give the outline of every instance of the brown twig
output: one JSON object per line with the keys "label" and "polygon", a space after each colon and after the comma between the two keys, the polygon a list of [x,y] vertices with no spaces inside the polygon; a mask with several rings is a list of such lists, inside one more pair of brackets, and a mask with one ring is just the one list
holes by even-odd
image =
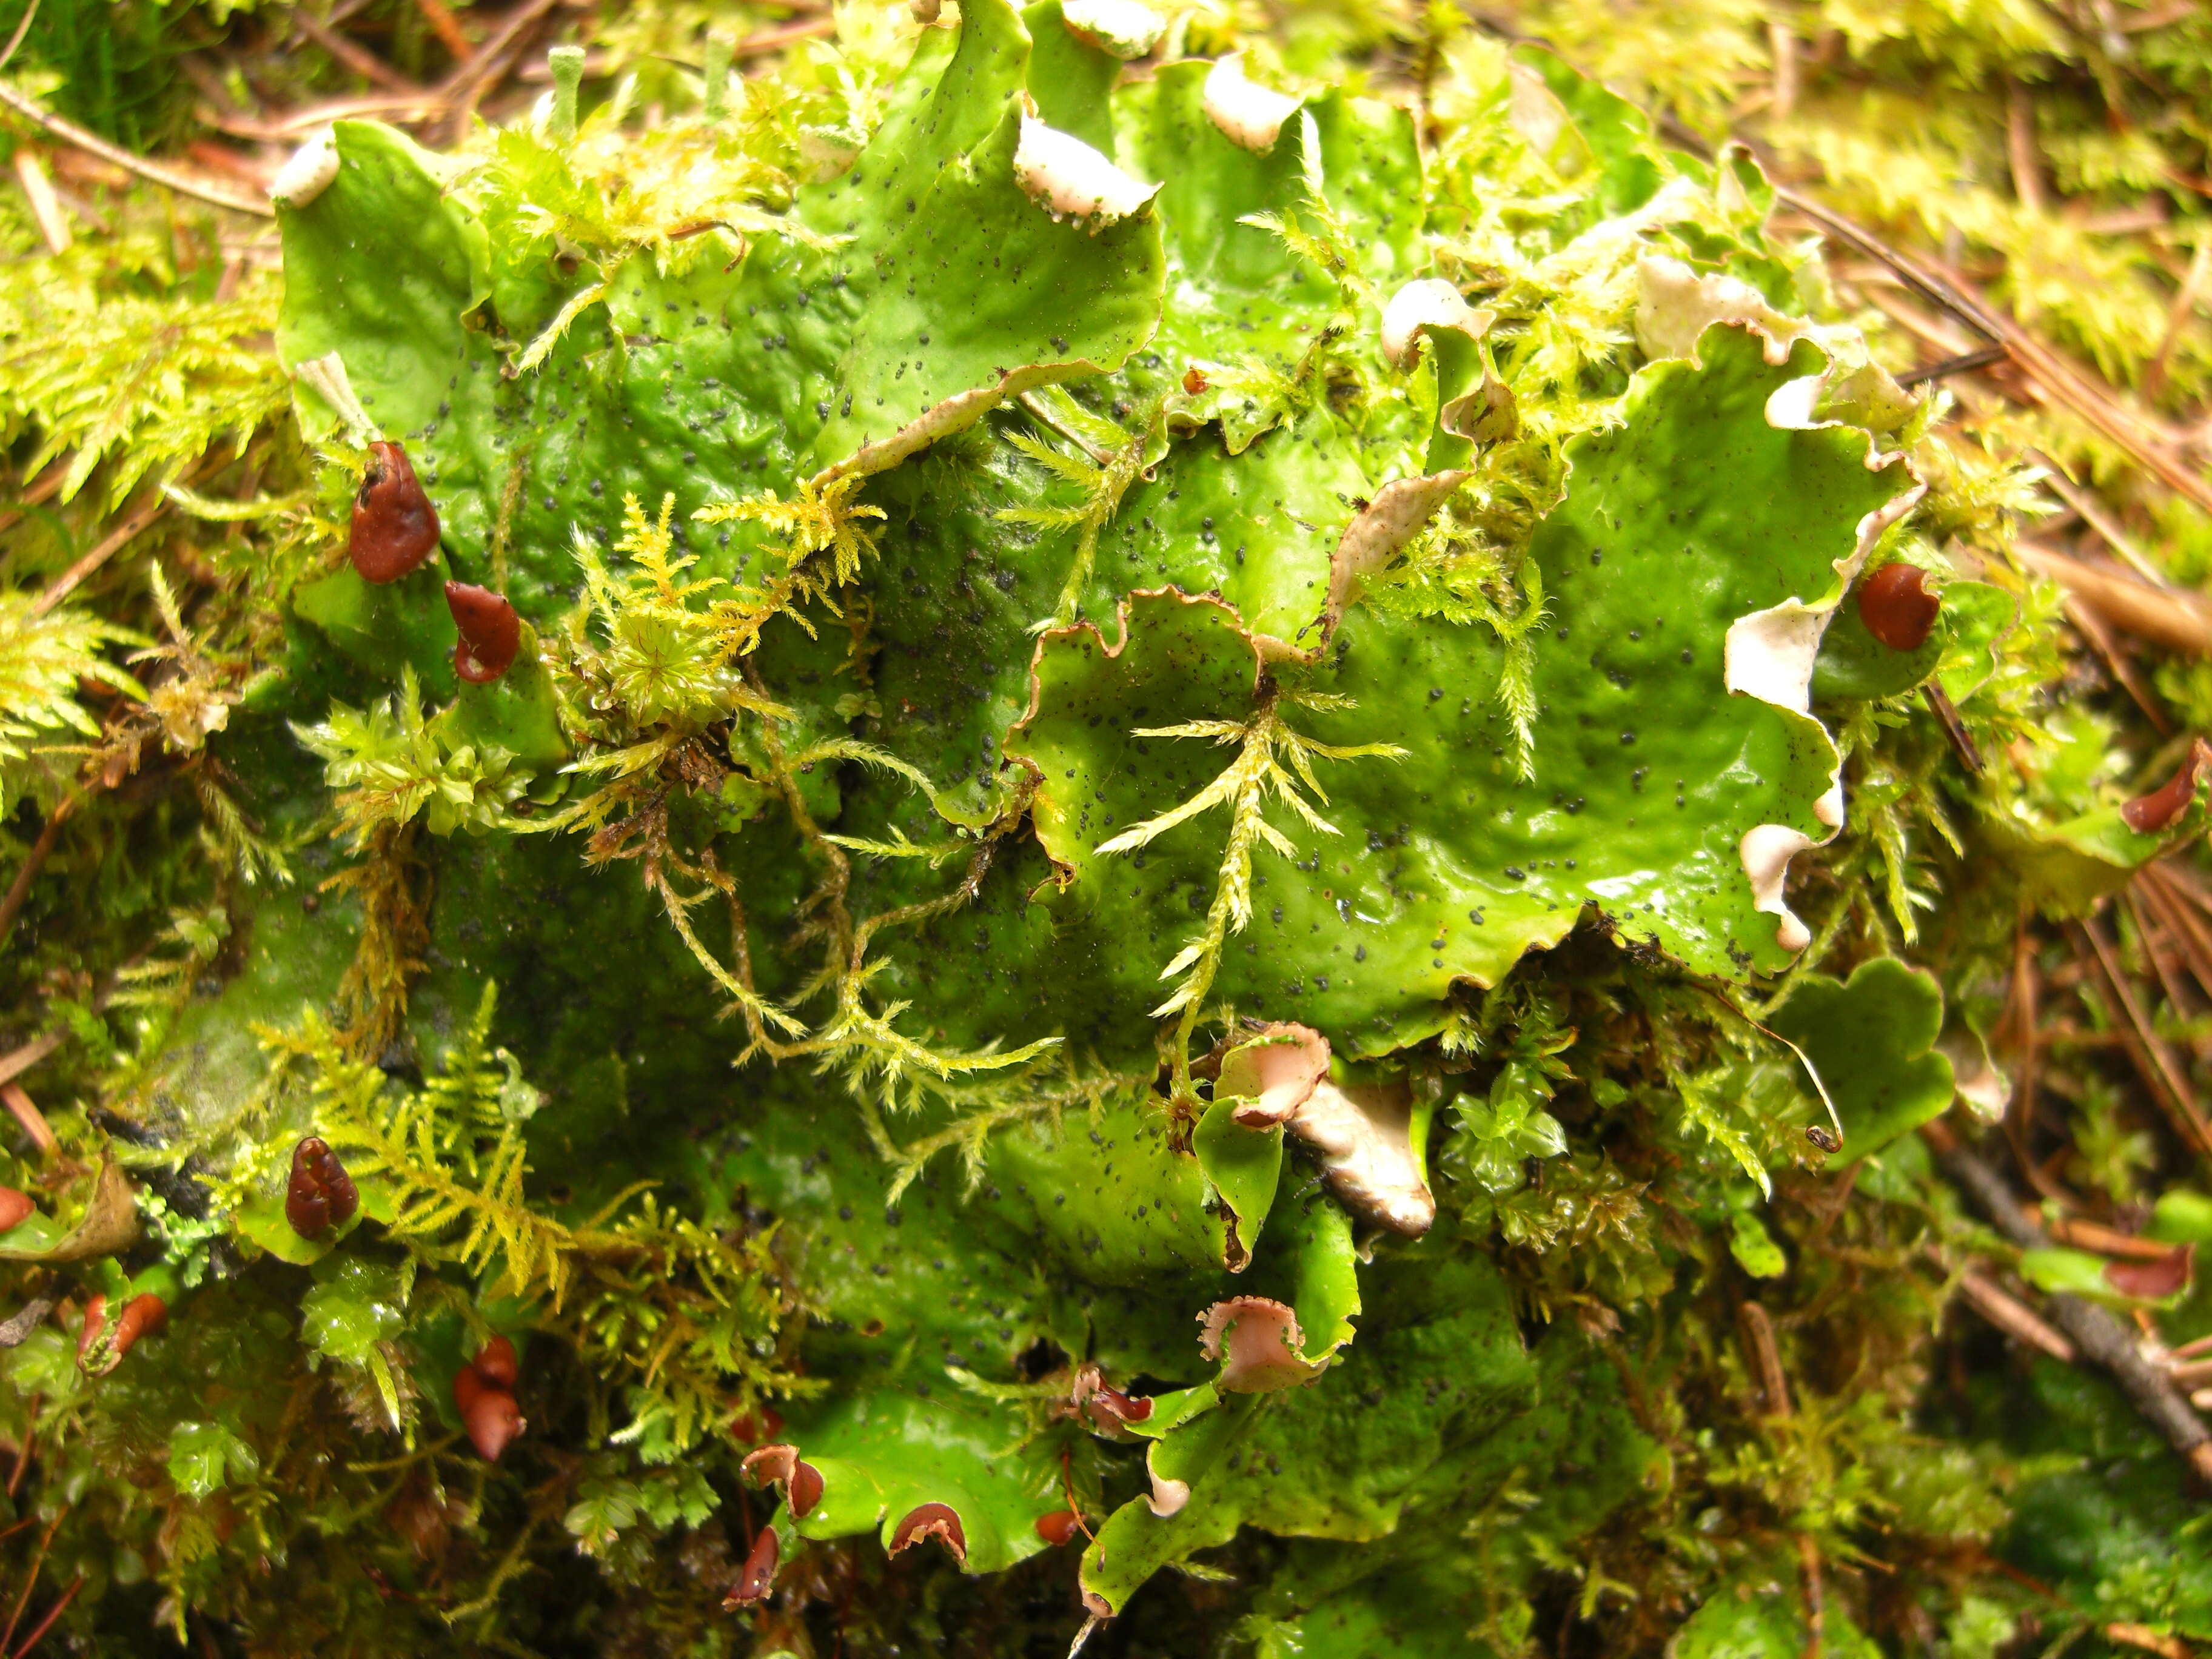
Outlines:
{"label": "brown twig", "polygon": [[[2075,1296],[2057,1292],[2046,1304],[2051,1322],[2088,1358],[2108,1370],[2130,1400],[2203,1480],[2212,1481],[2212,1434],[2166,1376],[2144,1358],[2127,1329],[2105,1310]],[[2049,1239],[2025,1214],[2004,1182],[1982,1158],[1958,1141],[1940,1121],[1923,1129],[1946,1175],[1969,1196],[2002,1235],[2022,1249],[2048,1248]]]}
{"label": "brown twig", "polygon": [[1766,1414],[1776,1418],[1793,1415],[1793,1406],[1770,1317],[1760,1303],[1747,1299],[1738,1305],[1738,1314],[1747,1347],[1757,1374]]}
{"label": "brown twig", "polygon": [[11,1080],[0,1085],[0,1100],[32,1140],[42,1156],[52,1158],[59,1149],[59,1142],[52,1129],[28,1093],[20,1084]]}
{"label": "brown twig", "polygon": [[457,139],[464,133],[477,104],[498,76],[511,69],[524,44],[527,33],[556,4],[557,0],[525,0],[507,13],[467,63],[463,64],[438,88],[439,100]]}
{"label": "brown twig", "polygon": [[2138,894],[2132,884],[2120,894],[2122,903],[2174,1013],[2185,1016],[2191,1002],[2175,966],[2174,957],[2187,957],[2187,945],[2156,910],[2156,901],[2148,891]]}
{"label": "brown twig", "polygon": [[349,70],[381,86],[398,92],[415,91],[414,84],[357,43],[315,17],[310,7],[300,6],[293,9],[291,21],[295,28]]}
{"label": "brown twig", "polygon": [[2170,307],[2166,329],[2160,345],[2143,374],[2142,382],[2143,396],[2154,401],[2162,391],[2172,351],[2186,329],[2199,300],[2212,289],[2212,236],[2200,234],[2190,264]]}
{"label": "brown twig", "polygon": [[2007,154],[2014,193],[2021,205],[2033,214],[2048,211],[2049,204],[2035,140],[2033,105],[2027,87],[2008,77],[2007,117]]}
{"label": "brown twig", "polygon": [[44,129],[52,137],[131,173],[177,192],[218,206],[264,218],[273,217],[274,208],[264,198],[254,198],[175,168],[139,156],[46,109],[37,100],[0,81],[0,102]]}
{"label": "brown twig", "polygon": [[2077,601],[2069,594],[2066,603],[2067,617],[2099,657],[2113,679],[2119,684],[2161,736],[2170,736],[2173,729],[2170,719],[2152,696],[2151,691],[2116,645],[2102,618],[2093,609]]}
{"label": "brown twig", "polygon": [[2212,1000],[2212,932],[2188,901],[2185,884],[2179,874],[2165,861],[2155,861],[2139,871],[2130,890],[2140,892],[2153,907],[2171,935],[2178,940],[2192,977],[2206,997]]}
{"label": "brown twig", "polygon": [[1803,1582],[1809,1640],[1802,1650],[1801,1659],[1822,1659],[1825,1648],[1825,1595],[1821,1561],[1816,1543],[1809,1534],[1799,1533],[1796,1538]]}
{"label": "brown twig", "polygon": [[35,151],[27,145],[17,149],[13,167],[49,253],[57,255],[67,252],[73,244],[72,234],[54,187],[47,178]]}
{"label": "brown twig", "polygon": [[2093,494],[2075,485],[2057,463],[2039,449],[2027,450],[2027,458],[2045,474],[2045,483],[2075,511],[2121,560],[2162,593],[2172,591],[2172,585]]}
{"label": "brown twig", "polygon": [[1944,732],[1957,759],[1970,775],[1978,775],[1984,769],[1985,763],[1952,700],[1932,678],[1922,687],[1923,700]]}
{"label": "brown twig", "polygon": [[1777,184],[1774,198],[1833,236],[1889,268],[1905,286],[1990,340],[2004,345],[2015,367],[2044,391],[2177,493],[2212,513],[2212,485],[2150,429],[2145,420],[2122,407],[2113,395],[1972,293],[1964,281],[1936,273],[1838,212],[1796,190]]}
{"label": "brown twig", "polygon": [[2058,1217],[2044,1219],[2042,1224],[2056,1242],[2112,1257],[2130,1260],[2166,1262],[2180,1247],[2125,1233],[2095,1222],[2075,1218]]}
{"label": "brown twig", "polygon": [[1960,1275],[1957,1284],[1960,1297],[1997,1328],[2058,1360],[2070,1364],[2076,1358],[2076,1350],[2067,1338],[2021,1303],[1979,1273],[1969,1268]]}
{"label": "brown twig", "polygon": [[[42,1396],[33,1393],[27,1404],[24,1434],[6,1486],[6,1495],[11,1503],[15,1498],[29,1464],[36,1429],[39,1409]],[[39,1319],[43,1322],[43,1311]]]}
{"label": "brown twig", "polygon": [[2119,1644],[2136,1648],[2160,1656],[2161,1659],[2192,1659],[2192,1649],[2178,1637],[2161,1633],[2146,1626],[2116,1622],[2104,1626],[2104,1633],[2108,1640]]}
{"label": "brown twig", "polygon": [[4,1649],[12,1640],[21,1615],[35,1588],[48,1548],[67,1511],[64,1510],[57,1513],[48,1525],[37,1547],[29,1572],[4,1627],[0,1629],[0,1649]]}
{"label": "brown twig", "polygon": [[148,527],[167,509],[167,498],[158,491],[140,502],[116,529],[52,582],[32,604],[31,615],[45,615],[123,547]]}
{"label": "brown twig", "polygon": [[2182,1139],[2201,1155],[2212,1156],[2212,1125],[2207,1124],[2193,1091],[2161,1038],[2154,1030],[2094,918],[2068,925],[2075,942],[2077,955],[2092,957],[2115,1010],[2125,1023],[2122,1028],[2129,1056],[2148,1088],[2166,1112]]}
{"label": "brown twig", "polygon": [[2008,353],[2002,344],[1994,344],[1951,356],[1911,370],[1897,377],[1899,385],[1907,386],[1936,381],[1958,374],[1991,366],[2007,360]]}
{"label": "brown twig", "polygon": [[0,944],[4,944],[27,900],[33,880],[58,841],[60,830],[83,797],[81,792],[66,797],[51,813],[3,896],[0,896]]}
{"label": "brown twig", "polygon": [[15,505],[0,513],[0,532],[9,528],[21,518],[24,509],[43,504],[58,491],[68,473],[68,460],[64,458],[52,463],[23,489]]}
{"label": "brown twig", "polygon": [[85,1582],[83,1574],[79,1572],[46,1615],[9,1656],[9,1659],[25,1659],[70,1605]]}
{"label": "brown twig", "polygon": [[[0,1322],[0,1351],[18,1346],[42,1323],[56,1305],[53,1301],[44,1297],[34,1297],[4,1322]],[[34,1419],[36,1395],[33,1395],[33,1407],[27,1408],[27,1419]],[[30,1421],[27,1420],[27,1435],[30,1427]]]}
{"label": "brown twig", "polygon": [[292,143],[337,120],[378,116],[410,124],[438,116],[447,109],[446,100],[436,89],[425,89],[405,94],[377,94],[327,100],[304,106],[264,118],[200,106],[196,114],[208,125],[228,136],[258,143]]}
{"label": "brown twig", "polygon": [[56,1029],[0,1057],[0,1082],[9,1081],[38,1064],[66,1040],[67,1031]]}
{"label": "brown twig", "polygon": [[2020,559],[2032,570],[2057,581],[2070,595],[2106,623],[2169,650],[2197,656],[2212,655],[2212,619],[2198,596],[2186,592],[2164,592],[2152,587],[2117,567],[2099,567],[2039,544],[2025,542],[2016,544]]}
{"label": "brown twig", "polygon": [[2063,1194],[2030,1156],[2026,1133],[2034,1113],[2041,1049],[2039,983],[2034,938],[2025,913],[2016,924],[2014,971],[2004,1022],[2016,1048],[2012,1091],[2002,1126],[2020,1170],[2045,1197],[2058,1201]]}
{"label": "brown twig", "polygon": [[473,58],[477,48],[464,32],[450,8],[441,0],[416,0],[416,8],[458,65],[466,65]]}

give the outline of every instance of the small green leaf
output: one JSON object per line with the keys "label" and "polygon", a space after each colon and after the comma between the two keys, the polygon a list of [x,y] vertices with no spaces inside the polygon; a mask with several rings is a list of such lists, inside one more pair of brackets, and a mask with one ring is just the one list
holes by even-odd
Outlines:
{"label": "small green leaf", "polygon": [[1788,1264],[1785,1255],[1759,1216],[1749,1210],[1738,1210],[1731,1215],[1730,1252],[1741,1266],[1755,1279],[1778,1278],[1786,1272]]}
{"label": "small green leaf", "polygon": [[1256,1129],[1238,1126],[1232,1115],[1242,1103],[1232,1097],[1214,1099],[1200,1118],[1191,1141],[1200,1168],[1224,1209],[1228,1229],[1224,1240],[1224,1264],[1235,1271],[1245,1267],[1258,1243],[1265,1219],[1273,1204],[1283,1160],[1283,1130],[1279,1123]]}
{"label": "small green leaf", "polygon": [[176,1425],[171,1434],[167,1465],[171,1478],[182,1495],[195,1498],[204,1498],[228,1485],[251,1481],[260,1471],[260,1461],[253,1448],[220,1422],[183,1421]]}
{"label": "small green leaf", "polygon": [[376,1345],[394,1336],[404,1323],[406,1297],[400,1268],[349,1255],[327,1259],[315,1268],[318,1282],[301,1300],[302,1338],[310,1350],[350,1365],[367,1366]]}
{"label": "small green leaf", "polygon": [[1844,1144],[1829,1160],[1837,1166],[1879,1152],[1899,1136],[1938,1116],[1951,1104],[1955,1085],[1950,1060],[1932,1049],[1943,1025],[1943,993],[1933,976],[1893,958],[1880,957],[1861,964],[1847,982],[1816,974],[1803,976],[1767,1023],[1776,1033],[1797,1045],[1827,1090],[1844,1128]]}

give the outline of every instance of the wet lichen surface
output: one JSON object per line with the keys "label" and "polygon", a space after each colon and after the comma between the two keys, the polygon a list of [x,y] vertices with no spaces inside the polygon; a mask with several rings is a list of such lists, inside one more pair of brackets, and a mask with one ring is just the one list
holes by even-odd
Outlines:
{"label": "wet lichen surface", "polygon": [[[2011,565],[1990,477],[1962,480],[1941,398],[1899,386],[1829,301],[1819,246],[1776,234],[1768,182],[1740,147],[1701,158],[1547,51],[1452,35],[1413,98],[1297,82],[1194,25],[1101,0],[975,0],[858,46],[640,125],[621,95],[580,121],[573,59],[541,107],[444,155],[375,121],[341,118],[278,179],[263,438],[278,452],[246,512],[175,486],[204,523],[277,522],[234,626],[183,611],[153,564],[166,644],[88,632],[61,678],[145,703],[132,743],[194,781],[193,869],[155,945],[48,982],[95,1065],[53,1145],[11,1153],[0,1242],[27,1304],[4,1354],[14,1512],[81,1586],[66,1630],[263,1651],[1405,1655],[2044,1650],[2004,1642],[2212,1639],[2182,1464],[2099,1375],[1954,1334],[1935,1376],[1941,1310],[1991,1249],[1929,1161],[2004,1106],[1991,1052],[2016,926],[2078,917],[2203,830],[2212,767],[2179,737],[2126,775],[2043,759],[2054,601]],[[2064,1248],[2004,1258],[2036,1290],[2163,1313],[2195,1305],[2186,1204],[2137,1240],[2135,1278]]]}

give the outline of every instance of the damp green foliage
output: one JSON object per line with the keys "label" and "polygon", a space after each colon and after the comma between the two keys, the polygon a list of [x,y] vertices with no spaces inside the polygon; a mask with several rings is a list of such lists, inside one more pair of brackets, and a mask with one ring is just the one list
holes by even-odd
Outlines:
{"label": "damp green foliage", "polygon": [[[2187,1263],[2096,1255],[2112,1229],[2203,1243],[2186,1147],[2207,1006],[2175,964],[2212,945],[2194,864],[2212,793],[2189,743],[2203,676],[2094,631],[2041,572],[2088,537],[2184,582],[2212,569],[2201,513],[2177,484],[2207,387],[2206,39],[2194,14],[1623,6],[1170,8],[1150,48],[1077,0],[763,10],[661,3],[548,15],[588,49],[540,110],[495,70],[475,123],[336,121],[330,178],[250,225],[23,148],[17,179],[58,179],[70,246],[15,186],[0,191],[0,1060],[10,1087],[0,1180],[33,1208],[6,1236],[0,1437],[19,1449],[0,1553],[85,1648],[737,1655],[1048,1652],[1364,1656],[2050,1651],[2212,1637],[2212,1595],[2182,1464],[2092,1371],[2012,1354],[1951,1297],[2087,1295],[2183,1344],[2212,1322]],[[1858,213],[2136,400],[2118,416],[2008,371],[1891,378],[1975,343],[1777,194],[1781,183]],[[1972,1134],[2019,1082],[2018,1146],[2065,1238],[2021,1252],[1962,1210],[1918,1131]],[[347,556],[368,440],[403,444],[441,527],[420,569],[373,584]],[[199,93],[234,130],[263,84],[206,67],[289,27],[225,5],[177,8]],[[450,70],[435,8],[378,3],[331,21],[428,85]],[[1901,650],[1859,608],[1869,573],[1902,560],[1941,596],[1926,641]],[[446,583],[492,588],[516,613],[514,663],[480,682]],[[83,9],[50,0],[29,62],[61,68]],[[2118,530],[2039,491],[2053,465],[2100,489]],[[299,52],[270,85],[333,98],[360,91]],[[355,1203],[317,1226],[319,1153],[343,1165]],[[168,1316],[124,1344],[125,1310],[151,1294]]]}

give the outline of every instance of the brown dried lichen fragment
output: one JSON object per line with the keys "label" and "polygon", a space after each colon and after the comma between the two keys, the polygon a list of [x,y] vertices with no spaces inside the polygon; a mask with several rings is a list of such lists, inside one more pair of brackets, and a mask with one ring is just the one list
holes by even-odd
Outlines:
{"label": "brown dried lichen fragment", "polygon": [[1099,1366],[1086,1364],[1076,1370],[1071,1387],[1069,1413],[1084,1416],[1097,1432],[1112,1438],[1127,1438],[1122,1425],[1148,1420],[1154,1408],[1152,1400],[1135,1398],[1106,1383]]}
{"label": "brown dried lichen fragment", "polygon": [[1422,530],[1443,503],[1473,474],[1465,470],[1453,469],[1430,475],[1397,479],[1385,484],[1346,529],[1331,558],[1328,611],[1332,623],[1356,597],[1366,579],[1380,570]]}
{"label": "brown dried lichen fragment", "polygon": [[343,1226],[358,1211],[358,1191],[338,1158],[320,1137],[304,1136],[295,1147],[287,1189],[284,1212],[289,1224],[303,1238],[314,1239],[333,1226]]}
{"label": "brown dried lichen fragment", "polygon": [[1290,1129],[1321,1152],[1324,1176],[1331,1189],[1353,1213],[1408,1237],[1422,1237],[1434,1222],[1437,1202],[1421,1175],[1412,1139],[1413,1096],[1407,1083],[1341,1087],[1323,1077],[1288,1120]]}
{"label": "brown dried lichen fragment", "polygon": [[1329,1080],[1330,1046],[1314,1029],[1291,1022],[1261,1024],[1220,1060],[1214,1097],[1240,1101],[1231,1115],[1238,1126],[1257,1131],[1283,1124],[1321,1154],[1324,1175],[1332,1190],[1357,1215],[1411,1237],[1424,1235],[1433,1223],[1437,1204],[1422,1176],[1412,1138],[1413,1100],[1404,1083],[1343,1087]]}
{"label": "brown dried lichen fragment", "polygon": [[1271,1023],[1260,1027],[1222,1059],[1214,1091],[1217,1098],[1233,1097],[1243,1102],[1231,1114],[1236,1123],[1246,1128],[1261,1129],[1288,1121],[1328,1073],[1331,1049],[1326,1038],[1308,1026],[1289,1023]]}
{"label": "brown dried lichen fragment", "polygon": [[107,1297],[97,1292],[88,1299],[79,1338],[78,1356],[79,1366],[91,1375],[103,1375],[112,1370],[142,1335],[160,1328],[167,1320],[167,1305],[162,1297],[149,1292],[135,1297],[124,1305],[111,1331],[106,1327]]}
{"label": "brown dried lichen fragment", "polygon": [[2207,765],[2212,763],[2212,745],[2197,738],[2179,771],[2162,787],[2130,800],[2120,807],[2121,817],[2129,829],[2139,834],[2157,834],[2167,829],[2185,813],[2196,797],[2199,781]]}
{"label": "brown dried lichen fragment", "polygon": [[472,1361],[475,1372],[489,1386],[512,1391],[519,1380],[519,1360],[513,1341],[506,1335],[493,1335]]}
{"label": "brown dried lichen fragment", "polygon": [[1214,1386],[1222,1392],[1260,1393],[1279,1390],[1306,1382],[1319,1372],[1300,1355],[1303,1339],[1294,1309],[1283,1303],[1258,1296],[1241,1296],[1218,1302],[1200,1315],[1202,1352],[1208,1360],[1223,1360],[1224,1366]]}
{"label": "brown dried lichen fragment", "polygon": [[932,1537],[942,1541],[957,1561],[964,1562],[966,1555],[964,1528],[958,1515],[949,1504],[929,1501],[913,1509],[896,1524],[887,1553],[894,1557]]}
{"label": "brown dried lichen fragment", "polygon": [[771,1588],[780,1558],[780,1542],[773,1528],[763,1528],[748,1554],[738,1576],[726,1594],[722,1605],[726,1610],[753,1605],[764,1599]]}
{"label": "brown dried lichen fragment", "polygon": [[484,1460],[495,1462],[527,1425],[513,1394],[485,1384],[461,1414],[471,1444]]}
{"label": "brown dried lichen fragment", "polygon": [[1036,1535],[1048,1546],[1054,1547],[1064,1547],[1076,1535],[1081,1526],[1080,1516],[1072,1509],[1053,1512],[1038,1517],[1034,1524]]}
{"label": "brown dried lichen fragment", "polygon": [[472,684],[487,684],[502,676],[513,664],[520,649],[521,635],[520,620],[512,604],[504,596],[478,586],[450,580],[444,586],[449,611],[459,633],[453,653],[454,668],[460,678]]}
{"label": "brown dried lichen fragment", "polygon": [[402,445],[380,439],[370,445],[370,458],[352,510],[348,553],[356,571],[368,581],[381,584],[397,580],[420,567],[436,548],[440,534],[440,518],[414,473]]}
{"label": "brown dried lichen fragment", "polygon": [[2178,1248],[2159,1260],[2110,1261],[2104,1265],[2104,1277],[2114,1290],[2125,1296],[2154,1301],[2177,1295],[2189,1285],[2193,1273],[2194,1243]]}
{"label": "brown dried lichen fragment", "polygon": [[1860,617],[1869,633],[1882,644],[1895,652],[1908,653],[1918,650],[1931,633],[1942,608],[1940,596],[1927,586],[1925,573],[1917,566],[1900,562],[1887,564],[1869,574],[1860,586],[1857,599]]}
{"label": "brown dried lichen fragment", "polygon": [[787,1443],[778,1443],[759,1448],[744,1457],[740,1472],[756,1482],[781,1485],[785,1489],[787,1504],[793,1518],[804,1518],[820,1499],[823,1488],[823,1478],[814,1467],[800,1460],[797,1446]]}

